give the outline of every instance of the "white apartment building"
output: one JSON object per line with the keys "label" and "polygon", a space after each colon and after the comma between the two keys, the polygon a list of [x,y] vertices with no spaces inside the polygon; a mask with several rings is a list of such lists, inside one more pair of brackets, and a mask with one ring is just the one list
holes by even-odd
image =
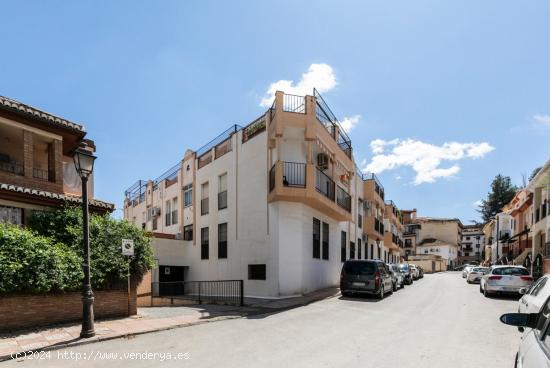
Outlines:
{"label": "white apartment building", "polygon": [[154,236],[153,246],[158,265],[153,272],[152,281],[244,280],[244,294],[250,297],[281,297],[301,294],[338,284],[342,261],[351,258],[379,258],[399,262],[399,243],[384,243],[384,191],[375,175],[364,176],[356,169],[350,140],[321,96],[315,90],[313,96],[296,96],[277,92],[273,106],[246,127],[233,126],[206,145],[195,151],[189,150],[178,164],[157,179],[137,182],[125,192],[124,218],[152,232]]}

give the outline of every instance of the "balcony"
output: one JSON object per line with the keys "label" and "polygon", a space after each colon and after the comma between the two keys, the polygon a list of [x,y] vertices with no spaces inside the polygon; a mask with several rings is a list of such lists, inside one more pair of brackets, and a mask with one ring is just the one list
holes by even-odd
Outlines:
{"label": "balcony", "polygon": [[24,168],[23,164],[21,164],[14,160],[10,160],[8,156],[5,161],[2,161],[2,158],[0,154],[0,171],[10,173],[15,175],[24,176]]}
{"label": "balcony", "polygon": [[349,212],[351,212],[351,198],[349,194],[343,189],[339,186],[337,188],[337,204]]}
{"label": "balcony", "polygon": [[336,188],[336,184],[333,179],[312,164],[278,161],[272,167],[268,173],[269,185],[269,189],[268,202],[281,201],[300,202],[328,215],[338,221],[352,221],[350,210],[351,210],[351,198],[347,192],[342,188]]}
{"label": "balcony", "polygon": [[335,185],[334,181],[320,170],[316,167],[316,190],[332,201],[334,201],[335,197]]}

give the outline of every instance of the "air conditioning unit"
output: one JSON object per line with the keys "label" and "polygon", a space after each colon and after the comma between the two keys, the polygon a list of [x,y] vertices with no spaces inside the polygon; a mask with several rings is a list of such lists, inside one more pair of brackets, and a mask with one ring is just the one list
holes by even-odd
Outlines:
{"label": "air conditioning unit", "polygon": [[328,163],[329,159],[327,154],[323,153],[319,153],[317,156],[317,166],[318,166],[320,170],[324,170],[328,169]]}
{"label": "air conditioning unit", "polygon": [[156,217],[160,216],[161,211],[160,207],[153,207],[152,210],[152,217]]}
{"label": "air conditioning unit", "polygon": [[184,238],[183,239],[183,234],[181,233],[176,233],[175,235],[175,239],[178,240],[183,240]]}

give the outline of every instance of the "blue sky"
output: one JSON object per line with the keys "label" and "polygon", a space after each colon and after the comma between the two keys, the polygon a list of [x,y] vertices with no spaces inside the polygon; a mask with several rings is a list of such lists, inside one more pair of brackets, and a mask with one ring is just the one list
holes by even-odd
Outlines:
{"label": "blue sky", "polygon": [[550,157],[550,21],[550,2],[478,1],[295,2],[117,1],[31,1],[3,3],[0,24],[4,51],[0,56],[0,93],[74,121],[83,123],[98,148],[96,197],[122,205],[123,191],[138,179],[154,178],[177,162],[188,148],[196,149],[233,123],[244,125],[262,113],[260,103],[272,83],[288,79],[295,88],[314,63],[328,67],[310,77],[326,84],[325,99],[337,116],[355,118],[356,123],[350,132],[357,161],[365,166],[387,169],[379,174],[389,196],[402,208],[416,207],[421,215],[459,217],[466,223],[479,218],[473,203],[486,195],[492,178],[499,173],[511,176],[515,183]]}

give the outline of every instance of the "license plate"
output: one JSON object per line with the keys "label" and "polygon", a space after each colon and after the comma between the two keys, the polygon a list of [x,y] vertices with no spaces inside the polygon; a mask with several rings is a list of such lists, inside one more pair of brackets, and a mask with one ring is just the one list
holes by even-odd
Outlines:
{"label": "license plate", "polygon": [[365,283],[363,282],[353,282],[352,285],[355,286],[365,286]]}

